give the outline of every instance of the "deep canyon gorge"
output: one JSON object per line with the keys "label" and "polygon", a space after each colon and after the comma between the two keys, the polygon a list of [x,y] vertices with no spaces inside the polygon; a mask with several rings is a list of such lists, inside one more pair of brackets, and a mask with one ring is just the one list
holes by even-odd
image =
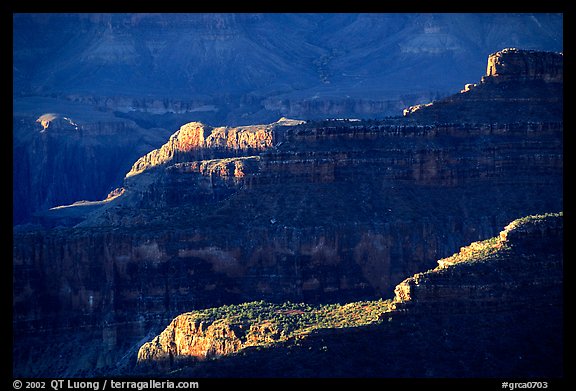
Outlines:
{"label": "deep canyon gorge", "polygon": [[[395,288],[400,308],[412,308],[401,297],[426,297],[426,290],[403,280],[437,266],[437,262],[471,243],[495,237],[512,221],[527,216],[563,211],[563,57],[562,53],[507,49],[489,55],[486,74],[476,84],[450,96],[405,110],[405,116],[383,119],[281,120],[261,125],[213,126],[200,122],[187,122],[155,149],[140,152],[123,176],[122,185],[100,201],[74,201],[35,213],[33,223],[13,228],[13,371],[15,376],[92,376],[137,373],[137,351],[183,312],[260,300],[271,302],[341,303],[394,297]],[[559,319],[561,276],[560,225],[558,216],[545,220],[544,228],[526,232],[539,240],[549,240],[552,277],[544,282],[553,288],[554,307],[545,307],[536,294],[530,297],[554,322]],[[410,330],[418,329],[417,321],[433,330],[432,316],[442,325],[442,313],[422,305],[412,312],[420,315],[405,322]],[[363,373],[367,376],[449,376],[454,374],[440,367],[422,372],[404,372],[390,363],[390,373]],[[524,295],[529,276],[502,266],[501,278],[522,281],[505,294]],[[416,342],[397,329],[389,329],[398,349]],[[507,305],[490,307],[496,323],[504,328]],[[345,334],[342,341],[369,340],[376,331]],[[449,302],[451,284],[462,278],[456,273],[445,282]],[[522,377],[529,367],[520,365],[510,372]],[[124,147],[127,154],[134,154],[129,136]],[[543,370],[542,376],[558,376],[559,372]],[[531,333],[510,328],[502,333]],[[465,310],[460,321],[473,319]],[[481,277],[469,283],[484,286]],[[487,374],[470,368],[472,376]],[[98,145],[93,145],[90,153],[99,154]],[[31,169],[15,164],[15,170]],[[562,344],[555,340],[550,350]],[[489,332],[478,337],[489,340]],[[51,148],[49,142],[37,148]]]}

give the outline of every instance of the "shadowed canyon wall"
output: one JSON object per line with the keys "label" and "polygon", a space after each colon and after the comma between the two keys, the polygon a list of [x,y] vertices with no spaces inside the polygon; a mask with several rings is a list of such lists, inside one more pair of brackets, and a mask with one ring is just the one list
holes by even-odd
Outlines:
{"label": "shadowed canyon wall", "polygon": [[[141,340],[158,333],[175,315],[195,309],[250,300],[325,302],[385,297],[406,277],[433,266],[436,260],[454,253],[460,246],[496,235],[509,221],[526,215],[562,210],[563,125],[561,117],[539,119],[537,111],[523,121],[506,121],[507,112],[499,113],[501,121],[432,123],[408,117],[383,121],[331,121],[302,123],[283,119],[274,124],[232,128],[213,128],[197,123],[185,125],[163,146],[139,159],[125,179],[119,197],[88,205],[80,204],[49,211],[43,216],[44,229],[15,229],[13,246],[14,286],[15,374],[25,375],[113,373],[122,361],[133,359]],[[94,342],[80,354],[62,342],[71,329]],[[64,356],[77,357],[76,367],[62,368],[44,358],[61,349]],[[549,105],[542,110],[555,113],[562,100],[543,100],[538,94],[537,103]],[[510,85],[504,97],[508,103],[514,100],[515,85]],[[474,118],[491,109],[478,103]],[[522,92],[530,89],[521,83],[516,85]]]}
{"label": "shadowed canyon wall", "polygon": [[[141,346],[134,372],[142,375],[171,373],[178,377],[355,377],[403,378],[408,377],[473,378],[476,383],[483,377],[494,378],[512,376],[520,378],[546,377],[547,381],[556,382],[563,374],[563,214],[547,214],[518,219],[509,224],[498,236],[463,247],[452,256],[439,260],[437,267],[406,279],[396,287],[394,297],[367,326],[342,326],[342,322],[365,318],[377,302],[358,302],[351,313],[339,308],[339,323],[324,322],[321,328],[287,339],[282,337],[289,327],[285,318],[279,317],[283,306],[276,306],[274,314],[246,320],[246,305],[221,307],[218,316],[189,312],[176,317],[160,334]],[[299,313],[292,313],[289,317],[299,317]]]}
{"label": "shadowed canyon wall", "polygon": [[[561,51],[563,46],[563,15],[546,13],[524,14],[489,13],[479,14],[443,13],[432,14],[342,13],[313,14],[299,13],[143,13],[13,13],[13,171],[14,225],[32,222],[36,212],[80,200],[102,199],[112,189],[121,185],[123,176],[138,158],[163,144],[171,133],[183,124],[191,122],[233,126],[273,122],[282,116],[304,119],[346,118],[383,118],[401,113],[403,108],[447,96],[474,79],[486,68],[485,54],[510,46],[542,50]],[[55,120],[43,134],[41,125],[34,126],[37,118],[48,113],[57,113],[73,121],[79,129],[60,127]]]}
{"label": "shadowed canyon wall", "polygon": [[[387,126],[361,129],[317,127],[304,132],[276,149],[262,155],[241,178],[234,177],[224,194],[216,179],[223,171],[208,175],[205,191],[194,190],[202,173],[177,170],[172,166],[155,169],[164,172],[147,187],[150,197],[140,194],[139,209],[111,207],[99,227],[67,228],[15,234],[14,261],[14,295],[15,327],[20,332],[96,326],[137,328],[141,339],[159,317],[164,320],[186,310],[255,299],[321,302],[376,297],[386,294],[406,276],[431,266],[434,260],[450,254],[461,245],[494,235],[508,220],[528,214],[561,209],[562,129],[560,124],[521,124],[500,126],[408,127]],[[301,144],[306,148],[289,148],[291,142]],[[130,185],[121,197],[130,197]]]}

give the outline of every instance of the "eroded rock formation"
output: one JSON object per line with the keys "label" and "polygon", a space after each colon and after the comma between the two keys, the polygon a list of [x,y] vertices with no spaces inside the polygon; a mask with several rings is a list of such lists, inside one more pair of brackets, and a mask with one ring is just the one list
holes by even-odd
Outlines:
{"label": "eroded rock formation", "polygon": [[[178,368],[181,376],[220,376],[224,377],[281,376],[426,377],[547,376],[551,379],[562,375],[563,217],[561,213],[525,217],[512,222],[498,236],[463,247],[456,254],[438,261],[438,267],[405,280],[396,287],[392,307],[377,307],[382,311],[378,320],[363,327],[341,327],[349,319],[363,316],[362,306],[358,305],[353,313],[342,312],[339,319],[319,330],[284,341],[247,338],[254,331],[266,327],[268,321],[255,320],[241,328],[231,329],[231,318],[217,318],[206,324],[199,322],[196,313],[183,314],[174,319],[161,334],[139,348],[138,360],[140,373],[164,373]],[[207,356],[218,360],[209,363],[203,362]],[[248,350],[249,346],[260,346],[261,350]],[[273,331],[269,329],[264,334],[274,336]]]}
{"label": "eroded rock formation", "polygon": [[501,82],[514,81],[518,82],[532,80],[541,80],[545,82],[563,83],[563,53],[552,53],[530,50],[522,50],[514,48],[510,48],[491,54],[488,58],[487,72],[483,78],[483,82]]}
{"label": "eroded rock formation", "polygon": [[272,132],[275,126],[282,123],[282,120],[270,125],[262,125],[230,128],[226,127],[213,128],[197,122],[193,122],[183,125],[161,148],[154,150],[137,160],[126,176],[128,177],[139,174],[149,168],[170,163],[204,160],[218,157],[240,155],[248,156],[256,154],[272,146]]}
{"label": "eroded rock formation", "polygon": [[522,121],[540,121],[563,117],[563,53],[558,53],[516,49],[510,48],[489,55],[486,73],[478,84],[467,84],[460,94],[456,94],[427,104],[412,106],[404,110],[404,116],[420,121],[431,122],[446,122],[451,121],[480,123],[498,121],[499,113],[507,112],[507,122]]}
{"label": "eroded rock formation", "polygon": [[[93,330],[94,353],[102,363],[101,372],[114,371],[115,362],[128,354],[113,350],[115,346],[131,349],[150,333],[157,335],[174,316],[194,309],[253,300],[324,302],[380,297],[410,275],[434,266],[436,259],[448,256],[463,245],[494,236],[503,225],[520,216],[563,209],[563,119],[547,106],[532,113],[530,122],[513,122],[505,105],[499,111],[474,101],[468,106],[483,123],[434,123],[434,113],[419,123],[408,118],[383,121],[334,121],[299,123],[283,120],[275,124],[237,128],[213,128],[197,123],[184,125],[166,144],[137,161],[117,195],[99,203],[79,204],[49,211],[43,217],[46,227],[33,231],[19,229],[14,232],[14,325],[18,354],[13,362],[16,375],[45,375],[50,372],[42,362],[58,340],[46,339],[29,348],[31,335],[54,335],[70,328]],[[534,89],[514,83],[507,85],[506,96],[531,94],[533,102],[558,102],[557,89]],[[473,97],[476,87],[458,97],[463,100]],[[505,84],[483,83],[486,91]],[[101,348],[109,358],[101,360]]]}
{"label": "eroded rock formation", "polygon": [[102,118],[68,117],[64,114],[44,114],[37,119],[24,116],[14,116],[13,133],[13,219],[13,225],[33,222],[36,216],[49,208],[69,204],[81,200],[97,200],[102,198],[116,186],[121,185],[124,175],[139,157],[148,150],[163,144],[170,133],[162,129],[143,129],[131,121],[114,119],[102,114]]}
{"label": "eroded rock formation", "polygon": [[201,360],[218,357],[236,352],[242,346],[242,342],[226,322],[217,322],[207,325],[185,316],[180,316],[173,321],[159,336],[139,349],[138,356],[138,361],[147,361],[168,362],[174,366],[174,361],[190,358]]}
{"label": "eroded rock formation", "polygon": [[563,215],[548,214],[540,216],[532,216],[512,222],[497,237],[462,247],[458,253],[438,261],[439,266],[433,270],[416,274],[395,287],[395,297],[398,311],[429,311],[433,308],[437,311],[449,312],[456,308],[461,311],[470,306],[475,312],[480,308],[490,311],[499,311],[515,307],[535,309],[549,301],[550,305],[558,306],[562,302],[563,236]]}

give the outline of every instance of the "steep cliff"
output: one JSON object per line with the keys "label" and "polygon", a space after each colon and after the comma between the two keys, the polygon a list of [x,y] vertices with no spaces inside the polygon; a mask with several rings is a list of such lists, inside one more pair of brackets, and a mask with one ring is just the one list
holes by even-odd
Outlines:
{"label": "steep cliff", "polygon": [[53,207],[69,204],[81,200],[98,200],[103,198],[113,189],[121,185],[125,174],[137,159],[150,149],[160,146],[170,134],[167,130],[157,128],[145,129],[137,125],[134,121],[115,118],[110,114],[98,112],[85,106],[79,106],[64,112],[39,114],[44,108],[53,107],[53,99],[46,102],[34,102],[35,117],[27,114],[29,108],[19,102],[14,106],[12,155],[13,175],[13,225],[33,222],[35,215]]}
{"label": "steep cliff", "polygon": [[485,122],[498,121],[501,113],[507,113],[507,122],[552,120],[563,116],[563,53],[558,53],[516,49],[510,48],[489,55],[486,74],[478,84],[467,84],[460,93],[430,103],[410,107],[404,110],[404,116],[421,121],[443,122],[452,121],[481,123]]}
{"label": "steep cliff", "polygon": [[[464,127],[384,127],[380,129],[312,128],[295,137],[303,150],[282,150],[290,141],[260,156],[168,165],[127,178],[125,192],[96,211],[85,222],[88,226],[14,234],[14,324],[24,342],[28,333],[91,326],[112,328],[117,343],[136,342],[176,314],[195,308],[254,300],[323,302],[376,297],[390,290],[406,276],[431,266],[430,261],[448,255],[467,242],[480,240],[497,233],[495,227],[528,211],[544,212],[562,205],[562,129],[559,124]],[[239,161],[244,165],[243,175],[236,175]]]}
{"label": "steep cliff", "polygon": [[[344,120],[300,123],[283,120],[270,125],[217,129],[198,123],[186,124],[161,147],[139,159],[114,196],[102,201],[69,205],[49,211],[42,216],[43,227],[33,231],[20,226],[14,233],[13,259],[15,344],[25,353],[14,360],[14,373],[39,375],[49,373],[42,363],[55,350],[52,338],[30,345],[30,338],[39,335],[64,335],[71,328],[90,331],[94,358],[77,361],[89,369],[93,359],[103,363],[100,372],[113,371],[116,362],[126,356],[113,346],[131,349],[149,334],[157,335],[176,314],[197,309],[256,300],[320,303],[379,298],[408,276],[433,266],[435,259],[446,257],[465,244],[494,236],[502,225],[520,216],[563,209],[563,124],[560,116],[527,122],[508,122],[509,112],[500,111],[497,123],[421,123],[404,118],[376,121],[354,121]],[[555,90],[533,90],[539,99],[556,99]],[[476,116],[481,119],[487,107],[478,104]],[[519,94],[531,91],[519,86]],[[513,83],[507,93],[514,94]]]}
{"label": "steep cliff", "polygon": [[[30,222],[35,212],[76,201],[100,199],[122,182],[123,176],[140,157],[165,142],[166,138],[183,124],[191,122],[233,126],[271,122],[282,116],[311,119],[338,118],[381,118],[402,113],[402,108],[448,95],[483,70],[485,54],[506,46],[528,47],[541,50],[563,50],[563,14],[337,14],[252,14],[248,13],[178,14],[134,14],[32,13],[13,14],[13,124],[14,224]],[[46,113],[59,113],[78,124],[83,137],[53,136],[57,125],[32,141],[28,137],[35,120]]]}
{"label": "steep cliff", "polygon": [[498,83],[512,81],[520,82],[532,80],[533,81],[540,80],[550,83],[563,83],[563,64],[562,53],[549,53],[531,50],[522,50],[514,48],[509,48],[489,55],[486,76],[482,77],[484,82],[493,82]]}
{"label": "steep cliff", "polygon": [[[393,302],[384,305],[373,302],[351,303],[345,306],[354,311],[336,310],[330,322],[315,315],[316,328],[312,332],[306,322],[308,313],[322,313],[318,310],[304,307],[300,310],[284,311],[282,306],[270,306],[275,310],[252,318],[250,323],[236,324],[236,332],[231,327],[242,306],[211,311],[219,314],[209,325],[194,319],[202,316],[202,312],[180,315],[157,337],[140,347],[138,371],[166,372],[179,368],[179,376],[299,376],[410,377],[415,376],[456,377],[507,376],[532,377],[539,376],[558,377],[562,375],[563,217],[560,213],[526,217],[512,222],[496,237],[461,248],[460,252],[439,261],[436,268],[407,279],[396,287]],[[306,333],[299,332],[290,337],[255,341],[243,336],[267,324],[269,336],[274,336],[272,328],[282,324],[278,314],[287,312],[299,319],[301,330],[310,330]],[[208,363],[203,362],[206,357],[221,359]],[[252,345],[266,348],[262,350],[249,349]],[[263,364],[254,367],[256,361]]]}
{"label": "steep cliff", "polygon": [[139,174],[149,168],[164,164],[203,160],[219,157],[228,157],[237,155],[244,156],[254,155],[272,146],[273,130],[276,126],[296,125],[304,121],[288,120],[283,118],[275,123],[268,125],[263,125],[239,127],[223,127],[213,128],[197,122],[185,124],[175,133],[171,136],[167,143],[160,148],[152,151],[136,161],[131,170],[125,175],[128,177]]}
{"label": "steep cliff", "polygon": [[450,312],[454,308],[465,308],[474,302],[473,309],[484,308],[488,311],[507,309],[513,307],[534,309],[550,300],[549,305],[560,305],[562,301],[563,221],[562,214],[547,214],[527,217],[513,221],[496,237],[482,241],[461,248],[459,253],[438,261],[439,266],[432,270],[417,274],[398,285],[395,289],[396,310],[412,312],[436,310]]}
{"label": "steep cliff", "polygon": [[227,356],[252,347],[271,347],[291,341],[306,339],[318,330],[357,327],[378,322],[384,313],[390,311],[392,300],[378,300],[347,303],[346,305],[334,304],[312,306],[302,303],[298,304],[287,302],[280,304],[273,304],[262,301],[220,307],[186,313],[178,316],[157,336],[140,347],[138,353],[138,368],[145,370],[158,369],[166,371],[199,361]]}

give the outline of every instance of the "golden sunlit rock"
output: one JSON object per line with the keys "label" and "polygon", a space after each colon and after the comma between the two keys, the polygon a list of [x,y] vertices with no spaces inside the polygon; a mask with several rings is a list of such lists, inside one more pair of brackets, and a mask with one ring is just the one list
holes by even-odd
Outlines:
{"label": "golden sunlit rock", "polygon": [[56,120],[54,119],[58,118],[56,114],[51,113],[47,113],[42,115],[35,121],[40,123],[43,127],[43,131],[45,131],[50,125],[51,121]]}

